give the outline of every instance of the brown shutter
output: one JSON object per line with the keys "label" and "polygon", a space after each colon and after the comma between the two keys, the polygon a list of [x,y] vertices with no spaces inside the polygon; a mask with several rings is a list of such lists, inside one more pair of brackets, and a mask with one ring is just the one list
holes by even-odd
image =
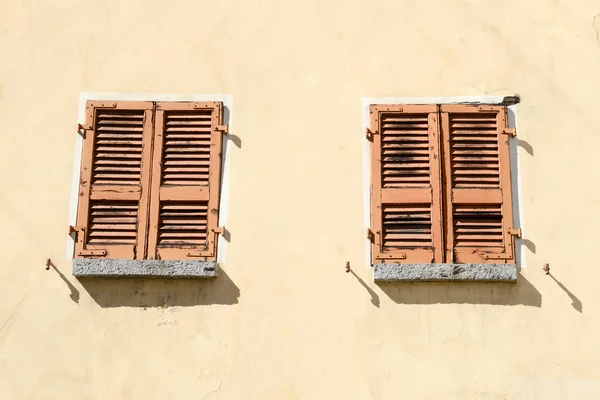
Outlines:
{"label": "brown shutter", "polygon": [[113,259],[143,259],[146,237],[150,175],[151,142],[153,133],[152,118],[153,102],[135,102],[89,101],[86,106],[86,126],[80,126],[80,130],[84,137],[84,142],[80,182],[77,226],[72,228],[78,232],[75,257],[105,257]]}
{"label": "brown shutter", "polygon": [[158,102],[156,106],[155,136],[152,179],[152,187],[148,255],[148,259],[216,259],[221,169],[222,137],[225,127],[221,125],[222,121],[223,107],[221,102],[199,103],[195,102],[167,103]]}
{"label": "brown shutter", "polygon": [[372,171],[371,206],[373,263],[389,262],[412,263],[442,262],[443,254],[443,235],[441,213],[441,182],[439,140],[439,125],[436,105],[373,105],[370,109],[371,114],[369,135],[373,142],[371,148]]}
{"label": "brown shutter", "polygon": [[515,263],[513,220],[509,147],[510,131],[507,124],[507,111],[505,106],[465,105],[441,105],[442,133],[444,147],[446,238],[446,262],[467,263]]}

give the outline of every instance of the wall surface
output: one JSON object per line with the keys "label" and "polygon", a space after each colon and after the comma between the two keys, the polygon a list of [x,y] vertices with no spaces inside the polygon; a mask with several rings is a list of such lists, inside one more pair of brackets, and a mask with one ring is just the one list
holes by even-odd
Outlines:
{"label": "wall surface", "polygon": [[[600,141],[600,7],[599,1],[543,0],[369,1],[353,0],[146,1],[4,0],[0,1],[0,303],[0,399],[462,399],[600,399],[600,301],[598,256]],[[524,99],[518,107],[520,168],[527,263],[516,284],[429,284],[375,285],[365,262],[363,207],[361,101],[363,97],[425,97],[473,95],[511,95],[517,93]],[[228,228],[231,234],[220,278],[213,281],[74,279],[65,252],[79,99],[82,92],[232,94],[234,100]],[[56,267],[46,271],[43,263],[50,256]],[[553,273],[547,277],[540,268],[549,262]],[[344,273],[346,260],[353,266],[353,273]]]}

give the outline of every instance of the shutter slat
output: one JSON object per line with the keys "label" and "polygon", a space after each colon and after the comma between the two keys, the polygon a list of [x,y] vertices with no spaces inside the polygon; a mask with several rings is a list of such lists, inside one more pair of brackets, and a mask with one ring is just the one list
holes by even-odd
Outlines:
{"label": "shutter slat", "polygon": [[[94,159],[92,167],[92,184],[112,185],[139,185],[141,177],[141,161],[143,149],[144,115],[144,110],[114,110],[110,112],[98,112],[96,116],[95,128]],[[131,168],[130,164],[123,163],[121,159],[127,160],[132,158],[139,159],[139,168]],[[104,173],[110,170],[110,174]]]}
{"label": "shutter slat", "polygon": [[158,247],[173,245],[175,243],[167,240],[176,238],[178,244],[184,245],[187,244],[198,244],[198,239],[202,239],[207,237],[207,214],[208,204],[197,202],[161,202],[160,211],[158,233]]}
{"label": "shutter slat", "polygon": [[[89,226],[87,234],[89,243],[113,245],[116,244],[135,244],[137,225],[137,221],[138,207],[137,202],[101,201],[96,201],[92,200],[90,203]],[[110,218],[109,222],[106,218]]]}
{"label": "shutter slat", "polygon": [[190,159],[198,163],[205,159],[207,164],[210,160],[211,140],[211,120],[212,110],[195,110],[186,112],[180,111],[164,111],[165,138],[163,144],[163,165],[161,182],[165,185],[208,185],[209,177],[209,168],[198,168],[195,164],[191,164],[186,160]]}

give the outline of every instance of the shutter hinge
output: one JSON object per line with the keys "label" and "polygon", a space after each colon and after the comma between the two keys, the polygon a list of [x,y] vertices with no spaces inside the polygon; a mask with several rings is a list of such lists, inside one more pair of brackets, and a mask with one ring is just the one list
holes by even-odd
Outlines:
{"label": "shutter hinge", "polygon": [[84,138],[85,138],[86,132],[87,130],[91,130],[91,128],[89,125],[77,124],[77,132]]}
{"label": "shutter hinge", "polygon": [[487,259],[512,259],[513,257],[513,256],[507,253],[498,253],[494,254],[486,254],[485,257]]}
{"label": "shutter hinge", "polygon": [[367,140],[372,141],[373,141],[373,136],[378,134],[378,132],[377,130],[373,131],[370,130],[370,128],[366,128],[366,133],[365,135]]}
{"label": "shutter hinge", "polygon": [[186,253],[186,256],[191,257],[206,257],[206,256],[202,251],[198,250],[194,251],[190,251]]}
{"label": "shutter hinge", "polygon": [[517,128],[505,128],[499,133],[504,134],[506,134],[512,136],[513,138],[517,136],[516,129]]}
{"label": "shutter hinge", "polygon": [[518,238],[522,238],[522,231],[519,227],[519,229],[510,229],[508,230],[508,234],[516,236]]}
{"label": "shutter hinge", "polygon": [[375,236],[373,231],[369,229],[367,229],[366,238],[371,242],[373,242]]}
{"label": "shutter hinge", "polygon": [[86,230],[84,226],[77,225],[79,226],[69,226],[68,234],[70,235],[75,232],[77,241],[80,246],[81,250],[77,251],[77,256],[106,256],[107,251],[103,249],[97,249],[93,250],[89,249],[85,249],[86,237]]}
{"label": "shutter hinge", "polygon": [[229,134],[228,129],[228,125],[219,125],[215,127],[215,131],[220,131],[224,134],[227,135]]}
{"label": "shutter hinge", "polygon": [[406,253],[394,253],[396,254],[386,255],[382,255],[375,257],[378,259],[387,259],[385,258],[394,259],[405,259],[407,258]]}

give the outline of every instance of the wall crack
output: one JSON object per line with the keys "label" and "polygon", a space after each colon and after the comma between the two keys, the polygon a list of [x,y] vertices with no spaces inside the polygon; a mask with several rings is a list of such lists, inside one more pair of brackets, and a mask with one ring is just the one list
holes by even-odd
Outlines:
{"label": "wall crack", "polygon": [[219,391],[221,388],[224,381],[225,376],[227,371],[227,364],[226,364],[223,370],[223,372],[219,383],[217,387],[211,391],[206,393],[202,398],[201,400],[203,400],[210,395],[215,393]]}
{"label": "wall crack", "polygon": [[596,21],[600,16],[600,12],[594,16],[592,23],[593,28],[596,32],[596,39],[599,44],[600,42],[600,27],[597,27],[596,25]]}

